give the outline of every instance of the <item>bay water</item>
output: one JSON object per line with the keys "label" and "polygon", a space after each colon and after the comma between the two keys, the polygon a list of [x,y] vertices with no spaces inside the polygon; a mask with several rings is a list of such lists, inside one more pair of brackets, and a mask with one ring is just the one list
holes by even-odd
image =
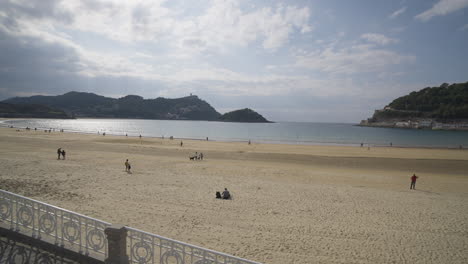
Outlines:
{"label": "bay water", "polygon": [[93,134],[102,133],[135,137],[140,135],[144,137],[159,137],[185,139],[213,140],[220,141],[251,141],[255,143],[278,143],[308,145],[357,145],[388,146],[392,143],[395,146],[410,147],[446,147],[451,148],[468,147],[468,131],[457,131],[423,130],[389,128],[361,127],[354,124],[328,123],[287,122],[267,123],[239,123],[203,121],[157,120],[125,119],[17,119],[0,121],[0,125],[6,127],[12,126],[16,128],[36,128],[40,130],[52,129],[58,131],[62,129],[66,132],[89,133]]}

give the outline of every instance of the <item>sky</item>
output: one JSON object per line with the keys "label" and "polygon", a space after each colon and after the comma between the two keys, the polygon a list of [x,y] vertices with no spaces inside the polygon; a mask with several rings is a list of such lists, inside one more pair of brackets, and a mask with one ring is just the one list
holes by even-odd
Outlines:
{"label": "sky", "polygon": [[193,94],[208,102],[221,113],[250,107],[272,121],[356,123],[371,116],[374,110],[382,108],[396,98],[429,86],[468,81],[468,0],[312,0],[308,1],[240,0],[199,0],[195,1],[163,0],[0,0],[0,101],[14,96],[59,95],[71,91],[90,92],[110,97],[117,98],[130,94],[151,98],[163,97],[176,98]]}

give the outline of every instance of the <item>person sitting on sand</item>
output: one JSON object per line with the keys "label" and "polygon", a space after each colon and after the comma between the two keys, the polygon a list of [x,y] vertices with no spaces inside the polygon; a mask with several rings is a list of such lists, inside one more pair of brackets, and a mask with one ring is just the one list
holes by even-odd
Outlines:
{"label": "person sitting on sand", "polygon": [[59,161],[62,153],[61,151],[61,148],[58,148],[57,151],[58,159]]}
{"label": "person sitting on sand", "polygon": [[62,157],[63,155],[63,160],[65,160],[66,154],[65,150],[64,149],[61,151]]}
{"label": "person sitting on sand", "polygon": [[418,175],[417,177],[414,173],[413,176],[409,179],[411,179],[410,189],[415,189],[416,179],[417,181]]}
{"label": "person sitting on sand", "polygon": [[216,193],[216,199],[222,199],[221,193],[218,191]]}
{"label": "person sitting on sand", "polygon": [[203,160],[203,153],[200,153],[199,156],[199,160]]}
{"label": "person sitting on sand", "polygon": [[231,196],[228,190],[227,189],[226,187],[222,194],[222,199],[230,199],[231,197]]}
{"label": "person sitting on sand", "polygon": [[125,164],[124,162],[125,166],[125,171],[127,171],[127,173],[129,169],[129,165],[130,165],[128,160],[127,158]]}

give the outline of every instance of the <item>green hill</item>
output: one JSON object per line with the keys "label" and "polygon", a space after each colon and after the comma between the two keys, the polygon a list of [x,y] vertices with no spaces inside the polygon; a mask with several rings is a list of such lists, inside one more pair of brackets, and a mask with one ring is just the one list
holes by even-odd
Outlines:
{"label": "green hill", "polygon": [[16,104],[0,103],[0,117],[11,118],[64,118],[62,119],[71,118],[66,113],[60,110],[52,108],[47,106],[34,104]]}
{"label": "green hill", "polygon": [[173,99],[160,98],[152,99],[143,99],[142,97],[134,95],[129,95],[118,99],[105,97],[91,93],[75,92],[70,92],[63,95],[55,96],[46,96],[16,97],[4,101],[5,103],[16,104],[39,104],[60,109],[71,115],[78,117],[120,118],[164,119],[169,120],[218,120],[220,115],[211,105],[195,96],[190,96]]}
{"label": "green hill", "polygon": [[464,83],[461,83],[449,85],[447,84],[443,84],[439,87],[428,87],[416,92],[413,92],[408,95],[400,97],[394,100],[388,105],[387,109],[395,111],[395,115],[399,110],[402,115],[410,116],[415,115],[420,117],[424,117],[440,119],[463,119],[468,118],[468,82]]}
{"label": "green hill", "polygon": [[428,87],[423,89],[398,98],[394,100],[383,109],[375,111],[374,115],[369,119],[361,121],[360,125],[367,126],[390,127],[413,128],[425,128],[455,130],[468,130],[468,82],[464,83],[455,83],[450,85],[445,83],[438,87]]}
{"label": "green hill", "polygon": [[250,109],[246,108],[244,109],[238,110],[226,113],[220,117],[221,122],[222,121],[231,122],[239,122],[260,123],[268,123],[270,122],[261,115]]}

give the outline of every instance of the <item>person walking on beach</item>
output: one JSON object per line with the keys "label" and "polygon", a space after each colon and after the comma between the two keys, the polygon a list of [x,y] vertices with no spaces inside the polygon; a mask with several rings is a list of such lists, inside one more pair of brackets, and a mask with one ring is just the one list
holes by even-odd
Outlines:
{"label": "person walking on beach", "polygon": [[64,149],[61,151],[62,157],[63,155],[63,160],[65,160],[66,154],[65,150]]}
{"label": "person walking on beach", "polygon": [[58,148],[57,151],[58,158],[57,158],[59,161],[62,153],[61,148]]}
{"label": "person walking on beach", "polygon": [[125,171],[128,172],[129,170],[129,164],[130,166],[128,159],[126,159],[125,166]]}
{"label": "person walking on beach", "polygon": [[415,189],[416,179],[417,181],[418,175],[417,177],[414,173],[413,175],[410,179],[411,179],[410,189]]}

